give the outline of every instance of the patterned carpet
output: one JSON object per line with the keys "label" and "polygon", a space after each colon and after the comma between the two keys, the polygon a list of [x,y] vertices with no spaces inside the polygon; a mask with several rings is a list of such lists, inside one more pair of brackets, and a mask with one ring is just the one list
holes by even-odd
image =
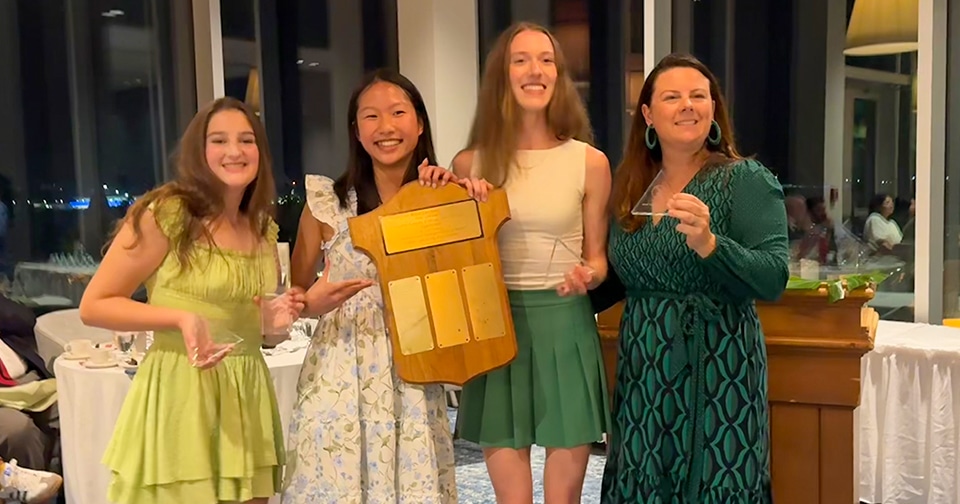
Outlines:
{"label": "patterned carpet", "polygon": [[[481,450],[478,445],[459,439],[454,442],[457,466],[456,477],[458,486],[459,502],[465,504],[492,504],[496,502],[493,489],[488,477]],[[596,454],[590,457],[582,495],[581,502],[590,503],[599,502],[601,479],[605,456]],[[543,448],[533,447],[531,455],[531,462],[534,479],[534,502],[539,504],[544,502],[542,484],[542,477],[545,455]],[[457,410],[452,407],[449,411],[452,432],[456,421]]]}

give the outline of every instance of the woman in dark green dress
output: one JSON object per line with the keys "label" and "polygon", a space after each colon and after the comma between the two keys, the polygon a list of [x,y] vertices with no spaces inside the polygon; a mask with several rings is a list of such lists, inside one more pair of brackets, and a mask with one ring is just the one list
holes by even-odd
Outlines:
{"label": "woman in dark green dress", "polygon": [[[754,301],[776,299],[783,292],[788,276],[788,248],[786,214],[781,186],[770,172],[758,162],[742,158],[735,148],[730,121],[715,77],[700,62],[689,56],[669,55],[652,71],[641,92],[625,159],[617,171],[612,199],[614,219],[608,248],[612,277],[591,296],[598,311],[625,297],[626,304],[622,321],[610,448],[603,483],[603,503],[678,503],[689,504],[770,503],[770,486],[766,359],[764,339]],[[666,187],[675,190],[653,200],[653,216],[637,216],[630,212],[659,172]]]}

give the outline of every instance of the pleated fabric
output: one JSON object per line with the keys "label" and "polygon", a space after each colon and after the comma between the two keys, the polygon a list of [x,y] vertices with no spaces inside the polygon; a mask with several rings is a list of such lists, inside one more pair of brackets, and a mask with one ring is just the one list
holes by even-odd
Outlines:
{"label": "pleated fabric", "polygon": [[610,422],[605,374],[596,322],[589,300],[586,296],[562,297],[551,290],[516,291],[508,291],[518,346],[518,356],[511,364],[476,378],[465,385],[462,392],[458,417],[460,437],[486,447],[505,447],[519,449],[535,445],[554,448],[569,448],[600,441]]}

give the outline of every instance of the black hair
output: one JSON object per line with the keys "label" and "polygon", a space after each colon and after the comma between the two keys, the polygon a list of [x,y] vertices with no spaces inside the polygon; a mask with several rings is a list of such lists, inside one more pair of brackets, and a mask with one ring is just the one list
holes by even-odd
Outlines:
{"label": "black hair", "polygon": [[407,94],[414,108],[417,118],[422,126],[422,130],[407,169],[403,177],[404,184],[418,179],[418,166],[426,158],[431,165],[437,164],[430,123],[424,101],[419,91],[411,81],[398,72],[390,69],[379,69],[367,74],[351,95],[348,108],[349,146],[350,150],[347,170],[334,182],[334,190],[343,208],[348,205],[347,195],[350,188],[355,189],[357,197],[357,214],[361,215],[378,207],[381,203],[374,179],[373,160],[358,138],[357,117],[360,95],[376,82],[386,82],[397,86]]}

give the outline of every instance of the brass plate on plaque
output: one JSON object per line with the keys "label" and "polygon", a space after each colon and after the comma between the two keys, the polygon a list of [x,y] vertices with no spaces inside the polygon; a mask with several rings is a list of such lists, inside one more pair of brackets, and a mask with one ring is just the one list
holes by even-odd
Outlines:
{"label": "brass plate on plaque", "polygon": [[434,349],[434,343],[421,280],[419,276],[413,276],[389,282],[390,303],[400,345],[400,350],[403,355],[410,355],[424,352]]}
{"label": "brass plate on plaque", "polygon": [[429,208],[379,217],[385,250],[387,254],[393,254],[426,248],[478,238],[482,236],[482,229],[476,200],[470,200],[447,204]]}
{"label": "brass plate on plaque", "polygon": [[428,300],[438,347],[442,348],[464,344],[470,342],[470,334],[456,270],[452,269],[424,275]]}
{"label": "brass plate on plaque", "polygon": [[491,263],[484,263],[465,267],[462,271],[463,281],[474,337],[478,341],[506,336],[506,330],[501,302],[499,285],[494,267]]}

